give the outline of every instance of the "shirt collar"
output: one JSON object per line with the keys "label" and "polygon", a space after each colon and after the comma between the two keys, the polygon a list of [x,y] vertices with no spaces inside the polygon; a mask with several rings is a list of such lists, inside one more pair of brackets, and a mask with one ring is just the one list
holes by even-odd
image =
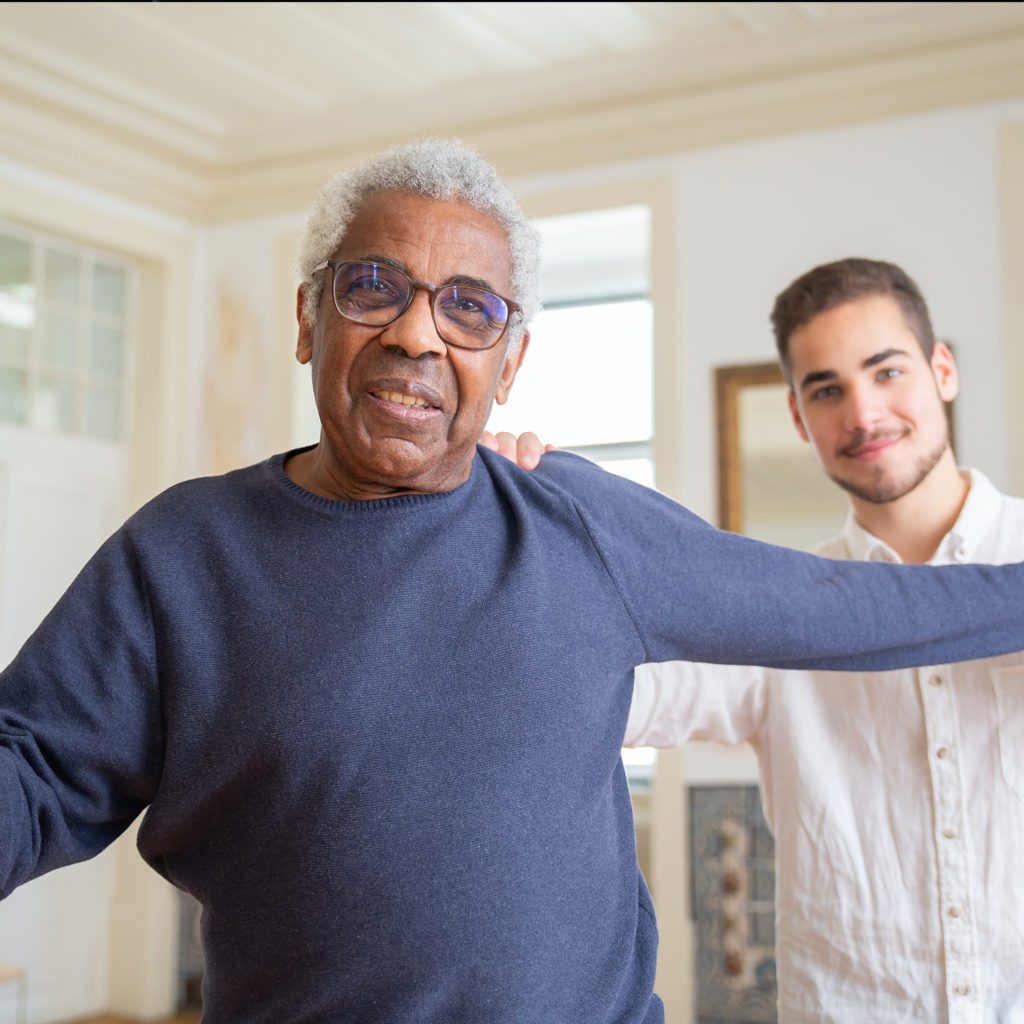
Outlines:
{"label": "shirt collar", "polygon": [[901,559],[890,546],[869,532],[858,523],[850,509],[843,528],[841,536],[851,559],[861,561],[884,561],[897,562]]}
{"label": "shirt collar", "polygon": [[[951,529],[941,541],[931,561],[936,563],[951,562],[971,562],[977,546],[984,537],[999,508],[999,493],[989,479],[977,469],[961,469],[960,471],[969,484],[968,494],[959,516]],[[858,524],[850,511],[848,515],[841,536],[851,558],[856,560],[900,562],[899,556],[890,546]]]}
{"label": "shirt collar", "polygon": [[942,543],[950,542],[949,555],[957,561],[970,562],[975,561],[974,553],[988,532],[1000,508],[1000,494],[988,478],[976,469],[960,470],[967,477],[970,489],[958,519]]}

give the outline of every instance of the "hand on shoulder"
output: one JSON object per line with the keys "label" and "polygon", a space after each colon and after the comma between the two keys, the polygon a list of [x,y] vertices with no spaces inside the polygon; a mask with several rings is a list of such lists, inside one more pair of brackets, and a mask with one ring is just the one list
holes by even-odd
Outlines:
{"label": "hand on shoulder", "polygon": [[517,437],[509,432],[500,432],[496,435],[485,430],[480,439],[480,444],[489,449],[496,452],[526,470],[532,470],[536,468],[543,454],[556,450],[553,445],[542,443],[536,434],[529,432],[524,432]]}

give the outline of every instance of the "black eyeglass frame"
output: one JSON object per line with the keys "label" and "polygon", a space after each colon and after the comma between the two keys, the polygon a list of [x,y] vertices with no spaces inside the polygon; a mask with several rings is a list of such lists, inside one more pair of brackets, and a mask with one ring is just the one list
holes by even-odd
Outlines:
{"label": "black eyeglass frame", "polygon": [[[337,313],[345,319],[363,326],[386,327],[398,320],[409,308],[418,290],[426,290],[431,296],[431,317],[438,335],[445,344],[469,351],[487,351],[498,345],[508,332],[514,318],[523,318],[522,308],[515,302],[489,289],[476,285],[465,285],[491,294],[500,299],[508,308],[508,315],[500,334],[489,344],[481,346],[460,344],[446,338],[437,322],[435,305],[438,291],[459,285],[435,285],[413,279],[404,271],[396,267],[371,260],[326,260],[312,269],[311,275],[329,268],[332,274],[331,293]],[[402,275],[411,285],[408,297],[401,309],[391,318],[382,323],[367,323],[353,318],[340,309],[334,285],[337,268],[350,265],[363,265],[384,269]]]}

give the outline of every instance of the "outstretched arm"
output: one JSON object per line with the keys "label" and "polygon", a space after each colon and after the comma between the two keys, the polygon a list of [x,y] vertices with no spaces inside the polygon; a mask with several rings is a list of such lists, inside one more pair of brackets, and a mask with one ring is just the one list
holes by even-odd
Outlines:
{"label": "outstretched arm", "polygon": [[22,883],[62,865],[90,858],[115,839],[154,796],[162,762],[162,731],[151,623],[143,582],[130,542],[122,529],[100,549],[7,669],[0,673],[0,899]]}
{"label": "outstretched arm", "polygon": [[605,474],[579,459],[557,454],[545,460],[537,474],[563,483],[574,496],[580,518],[618,590],[643,645],[643,661],[679,660],[785,668],[869,671],[962,661],[1024,650],[1024,565],[931,567],[831,561],[717,530],[660,494]]}

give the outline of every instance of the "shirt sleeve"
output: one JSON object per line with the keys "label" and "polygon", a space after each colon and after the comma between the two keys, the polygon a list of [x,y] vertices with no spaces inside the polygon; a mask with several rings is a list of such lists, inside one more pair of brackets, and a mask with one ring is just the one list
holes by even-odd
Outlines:
{"label": "shirt sleeve", "polygon": [[123,528],[100,549],[0,677],[0,898],[6,897],[15,887],[50,870],[97,854],[125,829],[154,795],[162,762],[162,733],[151,619],[141,573],[127,533]]}
{"label": "shirt sleeve", "polygon": [[716,665],[676,661],[638,666],[635,671],[633,694],[624,742],[625,746],[671,748],[692,740],[706,740],[733,746],[755,740],[764,720],[767,693],[765,671],[759,667]]}
{"label": "shirt sleeve", "polygon": [[682,660],[791,669],[870,671],[971,660],[1024,649],[1024,565],[931,567],[833,561],[717,530],[664,496],[591,467],[579,468],[581,460],[555,455],[551,468],[573,495],[581,519],[620,594],[645,649],[646,661]]}

